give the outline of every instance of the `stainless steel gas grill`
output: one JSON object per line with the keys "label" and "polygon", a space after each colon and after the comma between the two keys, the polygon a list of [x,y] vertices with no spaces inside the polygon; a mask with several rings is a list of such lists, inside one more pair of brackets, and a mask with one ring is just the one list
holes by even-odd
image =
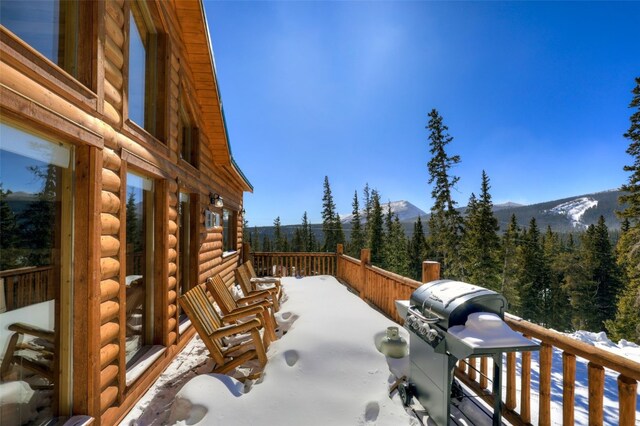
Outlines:
{"label": "stainless steel gas grill", "polygon": [[503,321],[507,302],[503,296],[493,291],[463,282],[448,280],[437,280],[423,285],[414,291],[409,301],[396,301],[398,312],[405,320],[405,327],[410,333],[410,375],[407,382],[400,385],[399,391],[405,405],[409,405],[414,396],[429,413],[429,418],[441,426],[449,424],[451,394],[454,368],[458,360],[470,357],[492,357],[494,362],[493,395],[497,396],[494,403],[493,424],[498,426],[501,421],[501,377],[502,353],[539,350],[538,344],[511,330]]}

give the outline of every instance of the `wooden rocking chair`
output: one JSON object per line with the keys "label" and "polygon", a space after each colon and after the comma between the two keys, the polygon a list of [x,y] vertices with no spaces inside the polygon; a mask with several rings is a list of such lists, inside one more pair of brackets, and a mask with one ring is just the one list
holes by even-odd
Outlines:
{"label": "wooden rocking chair", "polygon": [[[178,299],[181,306],[187,314],[195,328],[205,344],[216,364],[213,373],[226,374],[249,361],[255,359],[259,362],[261,371],[250,375],[246,378],[258,378],[267,362],[266,352],[260,336],[259,330],[261,323],[259,319],[255,318],[243,323],[223,326],[215,309],[207,297],[205,292],[200,286],[196,286],[187,292]],[[242,342],[236,345],[225,347],[222,342],[223,338],[249,332],[251,340]]]}
{"label": "wooden rocking chair", "polygon": [[246,267],[246,263],[238,267],[235,272],[235,277],[242,290],[243,294],[246,296],[254,296],[261,295],[271,301],[276,312],[279,311],[280,287],[273,287],[262,289],[257,289],[251,284],[250,275]]}
{"label": "wooden rocking chair", "polygon": [[280,290],[281,286],[281,281],[279,277],[274,277],[270,276],[264,277],[257,277],[256,273],[251,260],[246,261],[244,264],[249,276],[250,281],[253,285],[258,284],[272,284]]}
{"label": "wooden rocking chair", "polygon": [[265,324],[265,328],[271,326],[275,336],[276,322],[274,315],[275,309],[271,300],[266,299],[264,294],[243,297],[237,300],[235,300],[230,290],[219,274],[207,279],[206,284],[207,288],[220,308],[224,315],[234,314],[242,312],[249,307],[257,306],[261,306],[270,312],[269,319],[265,318],[265,321],[271,324]]}

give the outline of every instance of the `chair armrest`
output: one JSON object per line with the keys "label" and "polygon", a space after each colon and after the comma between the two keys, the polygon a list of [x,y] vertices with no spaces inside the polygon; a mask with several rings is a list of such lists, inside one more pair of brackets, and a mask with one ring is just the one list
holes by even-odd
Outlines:
{"label": "chair armrest", "polygon": [[243,304],[259,301],[266,300],[267,296],[268,298],[272,294],[266,291],[259,291],[261,292],[256,292],[244,297],[238,299],[236,303]]}
{"label": "chair armrest", "polygon": [[265,307],[258,305],[240,307],[237,309],[235,309],[228,314],[222,316],[221,319],[225,322],[229,321],[231,322],[235,321],[239,319],[245,318],[248,316],[259,315],[265,312]]}
{"label": "chair armrest", "polygon": [[270,277],[256,277],[254,278],[250,278],[250,282],[253,284],[274,284],[278,287],[281,283],[280,278]]}
{"label": "chair armrest", "polygon": [[247,332],[253,329],[257,329],[261,324],[258,319],[253,319],[245,323],[234,325],[230,325],[220,328],[212,333],[209,337],[213,339],[217,339],[233,335]]}

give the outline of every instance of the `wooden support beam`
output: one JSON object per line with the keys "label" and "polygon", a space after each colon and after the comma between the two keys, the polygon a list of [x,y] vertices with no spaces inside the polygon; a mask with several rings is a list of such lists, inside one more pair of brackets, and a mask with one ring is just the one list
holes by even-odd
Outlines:
{"label": "wooden support beam", "polygon": [[424,261],[422,264],[422,282],[425,283],[441,279],[440,278],[440,266],[439,262],[431,261]]}

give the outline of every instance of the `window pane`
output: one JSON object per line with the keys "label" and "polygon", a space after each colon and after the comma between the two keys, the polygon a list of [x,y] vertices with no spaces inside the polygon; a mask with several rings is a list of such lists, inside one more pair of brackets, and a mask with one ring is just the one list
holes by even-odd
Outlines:
{"label": "window pane", "polygon": [[[179,243],[178,270],[179,281],[178,282],[178,294],[182,295],[192,287],[189,282],[190,268],[189,270],[190,260],[190,251],[191,242],[190,238],[191,232],[191,207],[190,196],[185,193],[180,193],[179,216],[179,230],[180,234]],[[186,320],[186,315],[178,304],[178,313],[180,321]]]}
{"label": "window pane", "polygon": [[235,216],[233,212],[227,209],[223,209],[223,214],[222,218],[223,224],[223,251],[232,251],[236,250],[236,245],[235,238],[236,232]]}
{"label": "window pane", "polygon": [[150,257],[152,253],[153,236],[153,183],[150,179],[128,172],[127,177],[126,230],[126,336],[125,358],[127,363],[145,346],[148,329],[151,323],[148,317],[150,312],[149,300],[151,280],[152,275]]}
{"label": "window pane", "polygon": [[[15,410],[3,410],[1,423],[14,424],[42,424],[57,414],[57,397],[60,384],[55,374],[59,362],[57,340],[61,328],[55,307],[61,292],[63,270],[68,273],[71,263],[61,264],[63,250],[69,254],[70,240],[64,236],[71,232],[67,202],[72,195],[70,170],[57,164],[69,164],[69,149],[1,123],[0,133],[0,358],[11,357],[7,371],[3,372],[3,399],[20,401],[23,395],[30,395],[30,404],[17,404]],[[18,323],[43,330],[38,337],[28,333],[19,333]],[[4,148],[25,145],[29,140],[31,148],[22,150]],[[24,361],[34,362],[38,368],[28,368]],[[60,161],[60,152],[67,160]],[[14,331],[7,329],[13,324]]]}
{"label": "window pane", "polygon": [[143,127],[146,127],[145,119],[146,69],[146,62],[147,54],[145,45],[145,41],[142,35],[146,33],[144,26],[144,22],[141,17],[136,18],[132,10],[130,16],[130,34],[129,57],[129,79],[128,94],[129,118]]}
{"label": "window pane", "polygon": [[59,2],[61,1],[1,0],[0,5],[0,22],[24,41],[56,64],[75,75],[72,64],[76,53],[75,39],[77,32],[77,10],[76,3],[72,1]]}

